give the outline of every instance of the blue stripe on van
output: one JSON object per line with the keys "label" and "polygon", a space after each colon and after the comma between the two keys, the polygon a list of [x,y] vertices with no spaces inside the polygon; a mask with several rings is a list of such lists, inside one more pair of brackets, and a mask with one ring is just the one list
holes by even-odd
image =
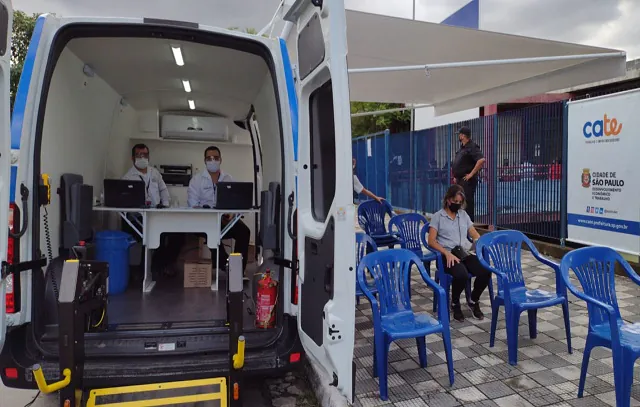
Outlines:
{"label": "blue stripe on van", "polygon": [[293,138],[294,160],[298,162],[298,104],[292,68],[285,39],[280,38],[281,53],[282,53],[285,76],[289,102]]}
{"label": "blue stripe on van", "polygon": [[15,192],[16,188],[15,187],[17,179],[17,166],[11,166],[10,177],[10,188],[9,195],[10,199],[9,201],[10,203],[15,202]]}
{"label": "blue stripe on van", "polygon": [[36,22],[32,36],[25,59],[17,91],[15,97],[12,116],[11,127],[11,149],[20,149],[20,140],[27,99],[35,61],[44,23],[46,18],[45,16],[39,16]]}
{"label": "blue stripe on van", "polygon": [[[19,150],[24,116],[28,94],[37,52],[39,45],[45,19],[45,16],[40,16],[37,19],[25,59],[18,87],[16,92],[11,120],[11,149]],[[15,198],[18,166],[12,165],[10,176],[9,202],[15,202]]]}

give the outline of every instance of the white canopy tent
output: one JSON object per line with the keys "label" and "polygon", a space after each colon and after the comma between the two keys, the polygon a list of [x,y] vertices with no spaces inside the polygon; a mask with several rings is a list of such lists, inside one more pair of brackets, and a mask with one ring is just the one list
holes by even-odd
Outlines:
{"label": "white canopy tent", "polygon": [[[348,10],[347,16],[348,60],[350,76],[350,99],[356,101],[402,103],[434,106],[436,115],[440,115],[598,81],[625,75],[626,54],[622,51],[456,27]],[[290,54],[296,54],[295,34],[287,23],[281,36],[287,39]]]}

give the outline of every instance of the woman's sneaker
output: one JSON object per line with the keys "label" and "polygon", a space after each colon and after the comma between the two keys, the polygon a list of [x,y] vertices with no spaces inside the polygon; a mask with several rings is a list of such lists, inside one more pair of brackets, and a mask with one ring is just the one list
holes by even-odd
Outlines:
{"label": "woman's sneaker", "polygon": [[482,311],[480,310],[479,303],[470,301],[469,303],[468,301],[468,306],[471,311],[474,318],[478,320],[482,320],[484,319],[484,315]]}
{"label": "woman's sneaker", "polygon": [[465,320],[464,314],[462,313],[460,304],[452,304],[453,317],[456,321],[460,322],[464,322]]}

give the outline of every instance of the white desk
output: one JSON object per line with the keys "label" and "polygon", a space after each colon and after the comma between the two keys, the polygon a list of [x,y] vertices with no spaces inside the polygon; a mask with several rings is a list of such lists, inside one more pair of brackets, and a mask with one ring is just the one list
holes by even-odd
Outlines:
{"label": "white desk", "polygon": [[[143,292],[149,292],[156,286],[151,271],[150,251],[159,247],[162,233],[203,233],[207,235],[207,246],[212,249],[217,249],[226,233],[238,222],[243,214],[258,213],[257,209],[241,210],[227,210],[184,208],[165,208],[161,209],[151,208],[116,208],[96,206],[93,211],[113,212],[118,213],[135,231],[142,239],[145,250],[144,254],[145,272],[143,284]],[[219,280],[219,256],[216,256],[216,278],[210,289],[217,291]],[[225,227],[221,228],[223,214],[236,214]],[[128,214],[140,214],[142,221],[129,219]]]}

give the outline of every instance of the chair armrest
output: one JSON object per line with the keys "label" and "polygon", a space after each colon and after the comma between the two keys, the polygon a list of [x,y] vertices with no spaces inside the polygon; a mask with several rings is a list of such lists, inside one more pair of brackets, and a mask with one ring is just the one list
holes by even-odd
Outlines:
{"label": "chair armrest", "polygon": [[[376,298],[370,290],[365,280],[365,269],[362,263],[358,266],[356,278],[356,283],[362,292],[367,298],[371,305],[373,314],[373,318],[375,323],[379,324],[381,319],[379,306],[378,302]],[[385,293],[379,292],[379,295],[383,295]]]}
{"label": "chair armrest", "polygon": [[625,262],[621,262],[622,266],[628,274],[629,278],[633,281],[638,285],[640,285],[640,277],[626,261]]}

